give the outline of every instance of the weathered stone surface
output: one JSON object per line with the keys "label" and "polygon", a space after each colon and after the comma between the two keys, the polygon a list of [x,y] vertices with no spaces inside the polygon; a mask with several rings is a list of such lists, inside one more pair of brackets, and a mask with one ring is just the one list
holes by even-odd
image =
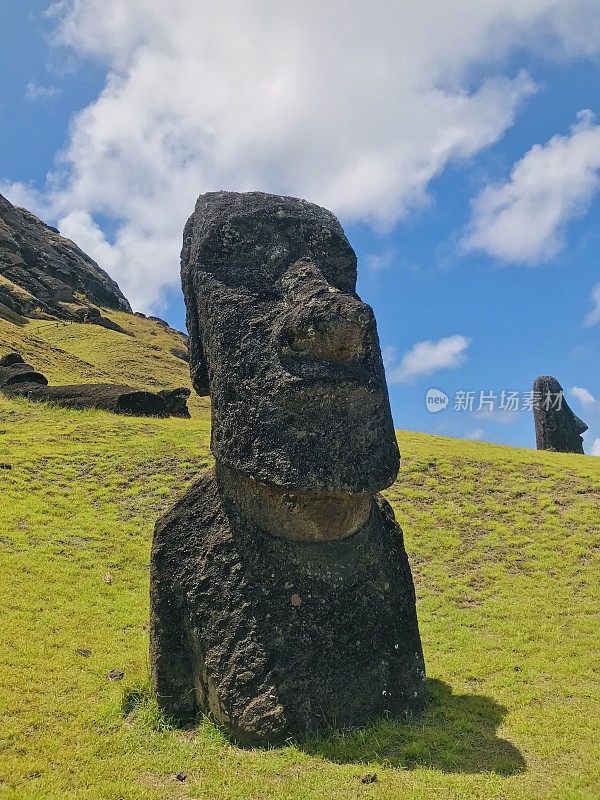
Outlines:
{"label": "weathered stone surface", "polygon": [[186,362],[189,362],[189,355],[187,349],[179,348],[175,347],[170,350],[171,354],[177,358]]}
{"label": "weathered stone surface", "polygon": [[8,367],[20,363],[24,363],[24,360],[20,354],[15,352],[11,352],[6,354],[0,358],[0,367]]}
{"label": "weathered stone surface", "polygon": [[95,324],[110,330],[127,335],[130,335],[124,328],[101,314],[97,308],[82,306],[73,310],[72,313],[75,321],[90,324]]}
{"label": "weathered stone surface", "polygon": [[212,447],[215,458],[257,479],[293,488],[339,491],[378,490],[394,482],[399,462],[375,321],[372,309],[356,296],[356,257],[337,219],[330,212],[305,201],[257,193],[238,194],[221,192],[202,195],[185,229],[182,256],[182,279],[190,338],[190,368],[195,389],[202,395],[210,390],[213,416]]}
{"label": "weathered stone surface", "polygon": [[258,529],[240,516],[213,475],[207,475],[159,522],[154,536],[151,579],[153,594],[151,658],[154,682],[162,707],[181,723],[192,722],[199,710],[210,714],[242,742],[273,742],[330,726],[358,726],[387,711],[399,714],[420,708],[423,700],[423,663],[414,606],[414,590],[401,532],[385,499],[375,496],[367,524],[350,537],[316,544],[278,538]]}
{"label": "weathered stone surface", "polygon": [[9,396],[23,396],[32,401],[51,402],[66,408],[83,409],[98,409],[120,414],[155,417],[165,417],[169,416],[165,402],[158,394],[123,385],[103,384],[89,384],[54,386],[44,386],[24,381],[3,386],[3,392]]}
{"label": "weathered stone surface", "polygon": [[396,714],[418,710],[423,703],[425,678],[412,579],[401,532],[388,505],[376,492],[394,482],[399,463],[374,316],[356,294],[356,257],[334,215],[303,200],[254,193],[238,194],[219,192],[201,196],[183,234],[182,279],[187,310],[191,373],[197,392],[212,395],[212,446],[217,468],[202,478],[156,526],[151,563],[151,661],[153,682],[161,708],[181,722],[191,722],[198,712],[210,714],[240,740],[255,743],[273,742],[330,726],[359,725],[386,711]]}
{"label": "weathered stone surface", "polygon": [[175,389],[168,389],[160,390],[158,393],[165,403],[168,415],[183,418],[190,418],[191,415],[187,406],[187,400],[192,392],[186,387],[180,387]]}
{"label": "weathered stone surface", "polygon": [[129,304],[117,285],[97,264],[71,241],[61,236],[57,230],[45,224],[32,214],[24,209],[13,206],[7,199],[0,195],[0,303],[15,313],[28,317],[37,308],[47,315],[64,319],[74,318],[71,312],[65,305],[82,305],[82,298],[95,305],[116,310],[131,311]]}
{"label": "weathered stone surface", "polygon": [[573,413],[564,397],[563,389],[559,382],[553,376],[541,376],[535,380],[533,387],[535,402],[533,407],[537,449],[561,452],[584,454],[582,434],[588,429],[587,425]]}
{"label": "weathered stone surface", "polygon": [[30,365],[20,361],[6,367],[0,367],[0,388],[4,389],[7,387],[25,383],[46,386],[48,382],[45,376]]}

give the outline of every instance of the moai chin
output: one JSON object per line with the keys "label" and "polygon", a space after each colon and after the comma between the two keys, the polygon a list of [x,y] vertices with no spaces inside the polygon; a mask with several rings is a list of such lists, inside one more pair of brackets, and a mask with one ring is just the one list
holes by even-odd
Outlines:
{"label": "moai chin", "polygon": [[553,376],[540,376],[534,382],[533,389],[536,400],[533,409],[537,449],[569,453],[584,454],[582,434],[588,430],[588,426],[578,417],[573,413],[564,397],[563,389],[559,382]]}
{"label": "moai chin", "polygon": [[356,257],[337,219],[327,210],[302,200],[259,193],[218,192],[201,195],[183,233],[182,280],[190,339],[190,365],[195,391],[212,396],[212,447],[216,463],[156,525],[151,566],[151,664],[154,689],[162,710],[181,724],[192,722],[198,714],[209,714],[242,743],[269,743],[334,726],[360,725],[385,712],[400,714],[421,709],[424,700],[425,676],[410,567],[391,506],[376,492],[393,484],[400,464],[373,311],[356,294]]}

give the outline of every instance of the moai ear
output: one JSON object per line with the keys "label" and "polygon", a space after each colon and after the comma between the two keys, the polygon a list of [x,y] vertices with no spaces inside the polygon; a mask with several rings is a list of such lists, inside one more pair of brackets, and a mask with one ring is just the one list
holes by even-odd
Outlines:
{"label": "moai ear", "polygon": [[189,363],[192,385],[199,396],[210,396],[210,389],[208,371],[208,366],[203,348],[195,292],[196,292],[195,283],[192,276],[191,288],[183,277],[189,261],[194,219],[194,213],[188,220],[184,229],[183,244],[181,256],[182,286],[185,298],[186,312],[186,324],[188,332],[188,341]]}
{"label": "moai ear", "polygon": [[197,311],[195,309],[195,303],[192,303],[192,311],[188,305],[188,312],[186,316],[187,327],[189,336],[188,344],[190,373],[192,384],[196,392],[200,396],[210,396],[210,390],[208,370],[208,365],[206,359],[202,342]]}
{"label": "moai ear", "polygon": [[203,350],[201,346],[197,346],[195,355],[190,347],[190,356],[191,372],[192,385],[199,396],[210,396],[210,389],[207,365],[204,356]]}

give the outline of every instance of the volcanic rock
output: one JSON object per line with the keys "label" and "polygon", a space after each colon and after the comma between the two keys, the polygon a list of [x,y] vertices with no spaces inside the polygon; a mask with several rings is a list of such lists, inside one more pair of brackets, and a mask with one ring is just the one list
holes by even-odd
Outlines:
{"label": "volcanic rock", "polygon": [[541,376],[535,380],[533,387],[534,399],[533,409],[537,449],[569,453],[584,454],[582,433],[588,430],[588,426],[578,417],[574,414],[566,401],[562,387],[555,377],[549,376]]}
{"label": "volcanic rock", "polygon": [[401,530],[388,503],[376,493],[394,482],[400,464],[373,310],[356,295],[356,257],[337,219],[328,211],[302,200],[259,193],[214,193],[201,195],[183,234],[182,279],[187,311],[191,373],[197,393],[211,395],[214,472],[206,473],[156,525],[151,562],[151,667],[153,684],[160,707],[179,723],[191,723],[198,714],[209,714],[240,741],[262,745],[330,727],[363,725],[384,712],[400,715],[422,708],[426,677],[415,609],[415,593]]}
{"label": "volcanic rock", "polygon": [[160,390],[158,393],[165,403],[168,415],[183,418],[190,418],[190,413],[187,404],[187,400],[191,393],[190,389],[186,387],[181,387],[174,389],[168,389]]}
{"label": "volcanic rock", "polygon": [[47,316],[63,319],[77,319],[70,306],[93,305],[121,311],[131,311],[129,304],[116,283],[88,256],[70,240],[60,235],[57,229],[45,224],[27,210],[13,206],[7,199],[0,195],[0,303],[15,313],[26,317],[30,316],[39,309]]}

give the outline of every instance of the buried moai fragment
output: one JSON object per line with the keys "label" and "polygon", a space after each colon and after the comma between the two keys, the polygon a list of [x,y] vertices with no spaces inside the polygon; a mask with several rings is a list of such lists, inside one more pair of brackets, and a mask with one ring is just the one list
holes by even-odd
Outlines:
{"label": "buried moai fragment", "polygon": [[564,397],[564,392],[559,382],[553,376],[540,376],[534,381],[533,390],[534,400],[533,409],[537,449],[560,452],[584,454],[582,434],[589,428],[581,419],[574,414]]}
{"label": "buried moai fragment", "polygon": [[383,713],[403,714],[423,707],[425,678],[412,578],[401,531],[389,504],[377,493],[394,482],[399,462],[374,315],[356,294],[356,256],[333,214],[303,200],[262,194],[218,192],[201,195],[183,233],[182,278],[190,337],[190,367],[196,391],[211,395],[214,471],[206,473],[156,525],[151,562],[151,664],[153,684],[160,707],[179,723],[191,723],[198,714],[210,714],[236,738],[249,744],[274,742],[331,726],[360,725]]}
{"label": "buried moai fragment", "polygon": [[8,397],[23,397],[32,401],[49,402],[62,407],[77,409],[99,409],[114,413],[138,416],[161,417],[175,416],[189,418],[190,414],[186,403],[191,391],[185,387],[154,392],[118,384],[81,384],[50,386],[46,377],[24,361],[20,354],[12,352],[0,358],[0,391]]}
{"label": "buried moai fragment", "polygon": [[190,413],[186,403],[191,393],[190,389],[186,387],[180,387],[175,389],[167,389],[161,390],[157,393],[164,401],[168,415],[183,418],[190,418]]}

